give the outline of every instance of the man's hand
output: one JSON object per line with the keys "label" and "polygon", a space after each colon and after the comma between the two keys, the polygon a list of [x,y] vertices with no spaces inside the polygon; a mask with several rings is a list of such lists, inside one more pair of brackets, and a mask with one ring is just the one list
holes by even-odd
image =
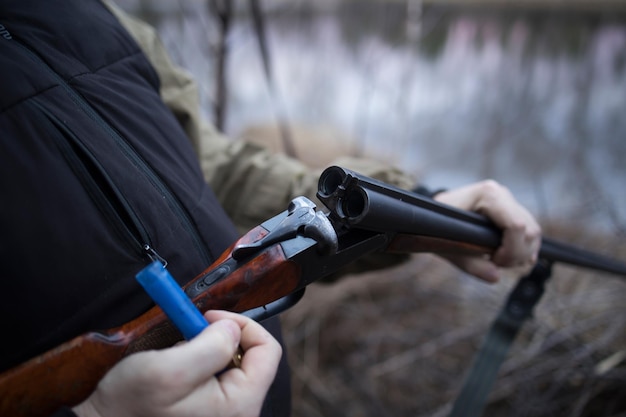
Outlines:
{"label": "man's hand", "polygon": [[518,202],[507,188],[492,180],[487,180],[452,190],[438,193],[434,200],[459,208],[479,213],[491,219],[503,232],[501,245],[490,258],[465,257],[461,256],[446,256],[446,258],[470,274],[489,282],[498,282],[500,275],[498,267],[514,268],[522,274],[528,272],[536,262],[541,242],[541,228],[531,214]]}
{"label": "man's hand", "polygon": [[[74,408],[74,412],[81,417],[114,417],[149,416],[153,417],[232,416],[258,416],[265,396],[274,378],[282,351],[278,342],[259,324],[241,315],[219,311],[209,311],[205,315],[211,325],[191,341],[164,350],[143,352],[132,355],[119,363],[107,373],[91,396],[84,402]],[[245,351],[240,368],[233,368],[224,372],[239,345]]]}

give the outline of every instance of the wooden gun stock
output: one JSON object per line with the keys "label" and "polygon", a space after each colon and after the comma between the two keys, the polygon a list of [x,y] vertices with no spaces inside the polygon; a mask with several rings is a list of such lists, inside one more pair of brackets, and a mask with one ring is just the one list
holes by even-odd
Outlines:
{"label": "wooden gun stock", "polygon": [[[0,415],[13,417],[44,416],[65,405],[75,405],[88,397],[108,370],[125,357],[134,352],[171,346],[182,339],[181,335],[158,307],[154,307],[139,317],[117,328],[99,332],[90,332],[77,337],[0,375]],[[299,266],[285,258],[280,245],[274,245],[246,262],[242,262],[228,274],[228,279],[219,280],[192,300],[202,312],[212,309],[223,309],[240,312],[264,305],[291,293],[298,284],[300,276]],[[262,227],[257,227],[244,236],[230,248],[210,267],[190,282],[187,286],[201,283],[209,272],[219,270],[220,266],[232,261],[231,253],[235,245],[254,241],[262,237],[266,232]]]}

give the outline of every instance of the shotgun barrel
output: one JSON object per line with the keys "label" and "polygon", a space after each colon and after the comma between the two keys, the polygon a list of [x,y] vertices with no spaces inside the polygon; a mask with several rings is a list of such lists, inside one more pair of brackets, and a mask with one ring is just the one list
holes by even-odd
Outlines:
{"label": "shotgun barrel", "polygon": [[[330,217],[334,223],[341,224],[344,229],[355,228],[388,233],[396,233],[423,236],[474,245],[495,250],[500,244],[502,234],[498,227],[485,217],[477,213],[458,209],[441,203],[429,198],[401,189],[341,167],[333,166],[328,168],[321,174],[318,185],[318,198],[330,209]],[[543,238],[539,253],[540,258],[553,262],[560,262],[619,275],[626,276],[626,264],[615,259],[548,238]]]}

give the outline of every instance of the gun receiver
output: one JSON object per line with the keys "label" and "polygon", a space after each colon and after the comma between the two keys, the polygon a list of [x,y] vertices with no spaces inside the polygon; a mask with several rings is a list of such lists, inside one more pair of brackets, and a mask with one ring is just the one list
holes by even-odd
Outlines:
{"label": "gun receiver", "polygon": [[[490,253],[498,247],[501,235],[498,229],[484,217],[444,205],[339,167],[330,167],[320,176],[318,196],[330,211],[317,211],[314,203],[304,197],[294,199],[288,209],[248,232],[223,253],[219,259],[185,286],[184,290],[201,312],[211,309],[223,309],[246,314],[259,320],[276,314],[298,302],[307,285],[336,271],[368,253],[377,251],[412,252],[424,251],[437,252]],[[183,338],[159,308],[154,307],[136,319],[118,328],[81,335],[0,375],[0,415],[23,416],[45,416],[61,406],[77,404],[90,394],[107,371],[124,357],[134,352],[170,346]],[[553,262],[563,262],[626,276],[626,265],[618,261],[544,238],[539,256]]]}

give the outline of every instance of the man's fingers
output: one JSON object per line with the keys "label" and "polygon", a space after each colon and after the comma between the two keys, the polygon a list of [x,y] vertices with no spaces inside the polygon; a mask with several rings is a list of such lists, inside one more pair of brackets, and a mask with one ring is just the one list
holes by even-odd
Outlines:
{"label": "man's fingers", "polygon": [[239,325],[241,332],[241,337],[240,344],[244,351],[247,351],[256,346],[263,346],[267,344],[274,344],[278,345],[278,343],[269,332],[258,323],[244,316],[234,313],[224,311],[215,310],[204,313],[208,321],[226,319],[234,321]]}
{"label": "man's fingers", "polygon": [[[435,196],[437,200],[463,209],[477,212],[486,216],[503,231],[502,241],[500,246],[494,253],[491,259],[497,266],[506,267],[515,267],[530,264],[534,264],[541,241],[541,229],[533,216],[518,202],[507,188],[492,180],[487,180],[447,192],[443,192]],[[477,271],[482,273],[484,266],[479,266]]]}
{"label": "man's fingers", "polygon": [[[240,337],[238,344],[245,350],[240,368],[233,368],[221,373],[235,351],[235,346],[231,344],[228,356],[221,367],[217,370],[218,374],[216,378],[211,377],[187,394],[184,400],[176,405],[176,411],[185,415],[190,410],[206,409],[207,404],[221,403],[229,408],[233,415],[238,415],[253,409],[260,409],[269,388],[274,379],[282,351],[279,343],[259,324],[250,319],[240,315],[223,311],[209,311],[203,315],[212,324],[197,337],[186,345],[190,345],[198,340],[201,336],[205,336],[205,342],[209,343],[209,329],[229,323],[233,325],[238,329]],[[219,384],[219,391],[214,389]]]}
{"label": "man's fingers", "polygon": [[243,316],[232,313],[221,311],[213,311],[204,315],[209,320],[219,318],[229,318],[238,323],[241,329],[241,336],[240,345],[244,352],[241,365],[241,370],[246,374],[248,378],[261,382],[268,379],[273,380],[276,369],[282,353],[282,349],[280,345],[269,332],[258,323]]}
{"label": "man's fingers", "polygon": [[177,383],[195,386],[202,384],[227,367],[233,356],[239,343],[241,335],[241,330],[237,322],[227,319],[213,322],[197,336],[185,344],[178,345],[169,350],[164,350],[161,367],[170,373],[174,378],[178,379]]}
{"label": "man's fingers", "polygon": [[541,229],[534,218],[514,197],[508,189],[493,181],[488,181],[482,184],[483,189],[480,197],[475,204],[475,210],[487,216],[498,226],[503,230],[501,245],[493,255],[492,260],[496,265],[504,267],[516,267],[535,262],[540,242]]}
{"label": "man's fingers", "polygon": [[492,258],[493,262],[500,266],[507,267],[516,267],[530,263],[535,264],[540,243],[540,229],[520,222],[518,225],[513,225],[508,229],[504,229],[501,246],[497,249]]}
{"label": "man's fingers", "polygon": [[445,258],[456,266],[469,274],[478,278],[488,283],[495,283],[499,281],[500,277],[499,271],[495,264],[487,259],[469,256],[445,255]]}

